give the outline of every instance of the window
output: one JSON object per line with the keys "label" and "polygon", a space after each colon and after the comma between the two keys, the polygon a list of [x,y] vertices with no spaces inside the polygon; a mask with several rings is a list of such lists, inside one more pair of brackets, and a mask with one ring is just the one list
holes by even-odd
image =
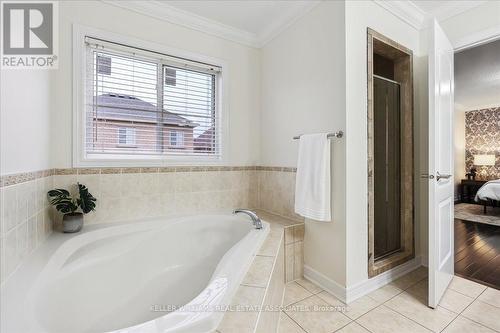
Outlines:
{"label": "window", "polygon": [[136,137],[135,128],[130,128],[120,127],[122,128],[118,128],[119,133],[118,134],[118,144],[121,146],[135,146],[136,142]]}
{"label": "window", "polygon": [[174,57],[86,37],[85,94],[83,153],[84,159],[93,160],[128,160],[132,159],[149,160],[175,159],[180,158],[184,161],[220,158],[222,129],[218,102],[220,67]]}
{"label": "window", "polygon": [[174,131],[170,132],[170,145],[174,147],[183,147],[184,145],[184,132],[178,131]]}

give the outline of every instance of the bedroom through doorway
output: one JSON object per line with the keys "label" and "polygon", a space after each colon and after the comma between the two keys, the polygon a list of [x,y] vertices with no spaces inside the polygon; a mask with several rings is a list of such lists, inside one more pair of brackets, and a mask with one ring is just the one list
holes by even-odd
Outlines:
{"label": "bedroom through doorway", "polygon": [[500,39],[455,53],[455,103],[454,126],[455,166],[455,224],[455,274],[462,277],[500,290],[500,56]]}

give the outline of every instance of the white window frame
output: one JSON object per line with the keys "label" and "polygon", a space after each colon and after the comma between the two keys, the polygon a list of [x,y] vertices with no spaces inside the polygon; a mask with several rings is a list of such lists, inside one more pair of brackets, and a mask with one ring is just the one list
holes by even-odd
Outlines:
{"label": "white window frame", "polygon": [[[228,154],[230,150],[229,129],[228,94],[228,85],[229,69],[227,63],[223,60],[176,49],[160,44],[76,24],[73,24],[73,162],[73,167],[99,167],[162,166],[219,165],[226,165],[229,158]],[[195,156],[185,155],[181,156],[171,155],[152,155],[147,158],[142,158],[132,155],[117,155],[94,158],[86,157],[85,148],[85,127],[86,55],[85,36],[110,41],[121,44],[144,49],[194,61],[213,64],[221,68],[221,73],[217,75],[216,107],[216,116],[219,121],[217,125],[217,132],[219,133],[220,153],[215,156],[211,155]]]}

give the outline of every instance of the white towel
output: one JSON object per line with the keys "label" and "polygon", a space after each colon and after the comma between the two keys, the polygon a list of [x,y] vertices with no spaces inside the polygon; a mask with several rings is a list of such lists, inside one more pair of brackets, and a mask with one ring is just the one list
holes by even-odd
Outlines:
{"label": "white towel", "polygon": [[298,161],[297,166],[295,196],[295,212],[300,215],[312,219],[322,221],[331,221],[331,207],[330,198],[331,194],[330,185],[330,141],[326,134],[311,134],[309,135],[301,135],[299,145]]}

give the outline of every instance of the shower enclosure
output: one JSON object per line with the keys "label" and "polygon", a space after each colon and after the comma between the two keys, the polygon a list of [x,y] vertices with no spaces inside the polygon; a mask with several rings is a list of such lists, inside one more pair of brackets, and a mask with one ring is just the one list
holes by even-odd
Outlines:
{"label": "shower enclosure", "polygon": [[367,111],[368,129],[368,245],[369,252],[368,263],[368,275],[372,277],[414,258],[413,201],[413,103],[412,51],[368,28],[368,107]]}
{"label": "shower enclosure", "polygon": [[374,253],[375,261],[400,250],[401,246],[400,186],[400,147],[401,143],[400,136],[400,84],[392,80],[379,76],[374,75],[374,119],[374,189],[374,212],[375,216],[374,233]]}

